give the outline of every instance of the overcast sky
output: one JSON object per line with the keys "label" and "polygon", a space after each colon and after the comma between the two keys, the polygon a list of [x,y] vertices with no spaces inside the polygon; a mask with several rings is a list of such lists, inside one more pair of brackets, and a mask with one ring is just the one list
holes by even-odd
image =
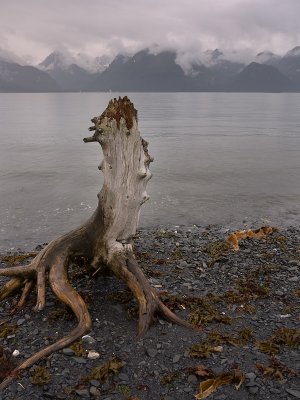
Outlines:
{"label": "overcast sky", "polygon": [[33,56],[33,61],[39,62],[53,50],[62,46],[69,48],[73,52],[80,52],[96,56],[106,54],[114,55],[119,52],[131,52],[156,45],[158,49],[173,49],[192,54],[200,50],[217,48],[224,49],[253,49],[255,53],[267,49],[281,54],[295,46],[300,44],[300,0],[0,0],[0,48],[12,51],[20,56],[29,55]]}

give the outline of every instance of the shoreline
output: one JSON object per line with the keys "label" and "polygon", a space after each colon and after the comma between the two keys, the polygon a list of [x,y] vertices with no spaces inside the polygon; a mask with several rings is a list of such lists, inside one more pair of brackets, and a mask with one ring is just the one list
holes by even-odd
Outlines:
{"label": "shoreline", "polygon": [[[209,224],[205,223],[204,224],[196,223],[193,224],[189,223],[180,224],[168,223],[157,224],[157,223],[138,226],[137,231],[137,235],[144,232],[154,232],[164,230],[169,231],[182,230],[184,231],[198,229],[199,232],[209,229],[214,229],[219,232],[224,234],[224,240],[226,235],[238,230],[256,229],[265,226],[271,226],[280,231],[293,230],[300,231],[300,224],[297,222],[294,224],[270,223],[269,219],[263,219],[261,218],[253,221],[244,220],[240,222],[226,223],[213,223]],[[53,235],[44,241],[45,242],[40,241],[36,244],[31,245],[26,239],[26,244],[20,240],[16,241],[16,244],[12,243],[10,248],[0,247],[0,257],[6,254],[15,254],[35,251],[40,249],[54,239],[68,232],[62,231],[53,236]],[[70,231],[75,227],[69,227]]]}
{"label": "shoreline", "polygon": [[[112,276],[100,276],[94,281],[88,280],[85,274],[79,274],[73,284],[88,300],[93,322],[93,329],[90,334],[93,340],[93,346],[99,357],[93,360],[88,358],[84,346],[81,355],[76,355],[73,348],[57,352],[38,363],[49,375],[50,381],[39,385],[31,382],[35,373],[34,366],[2,393],[3,399],[76,399],[85,398],[109,400],[125,399],[182,400],[193,399],[198,392],[199,384],[207,378],[198,376],[195,367],[201,364],[212,370],[216,376],[222,372],[231,371],[238,366],[245,375],[245,380],[238,391],[232,384],[222,386],[207,398],[214,400],[237,399],[270,399],[275,400],[299,398],[300,376],[293,376],[293,371],[300,371],[299,341],[300,299],[300,227],[282,228],[263,239],[246,239],[241,241],[239,251],[226,250],[222,244],[230,232],[226,227],[212,225],[204,227],[197,225],[168,225],[157,228],[141,227],[134,240],[137,257],[145,273],[154,287],[161,292],[162,300],[179,315],[201,325],[202,331],[191,331],[158,319],[142,339],[136,342],[136,308],[124,285]],[[34,295],[30,299],[29,305],[20,313],[10,316],[9,311],[12,300],[0,304],[0,319],[10,318],[9,323],[17,326],[15,332],[7,338],[3,338],[1,344],[9,356],[15,349],[21,352],[15,359],[18,363],[30,354],[71,330],[75,323],[49,291],[45,310],[40,313],[33,313]],[[104,383],[98,379],[90,379],[93,369],[114,357],[118,357],[124,366],[116,373],[112,373]],[[230,343],[229,337],[239,340],[241,332],[247,328],[252,334],[243,342]],[[209,356],[203,359],[203,349],[194,346],[200,344],[205,345]],[[298,333],[296,342],[288,342],[289,333]],[[274,369],[270,377],[263,376],[264,367]],[[277,332],[286,332],[286,341],[275,336]],[[212,347],[223,347],[220,352],[208,351]],[[275,368],[274,359],[280,363]]]}

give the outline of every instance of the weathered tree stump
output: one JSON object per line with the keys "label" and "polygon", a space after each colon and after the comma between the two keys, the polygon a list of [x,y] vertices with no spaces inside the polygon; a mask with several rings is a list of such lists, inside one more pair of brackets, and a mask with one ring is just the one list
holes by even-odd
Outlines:
{"label": "weathered tree stump", "polygon": [[46,299],[46,284],[48,283],[59,300],[72,309],[78,321],[77,327],[63,338],[36,353],[26,360],[0,384],[0,389],[5,388],[19,372],[31,366],[40,359],[72,343],[91,329],[92,322],[85,302],[68,281],[68,266],[77,257],[84,257],[95,272],[107,267],[128,285],[139,305],[138,337],[143,335],[149,327],[156,312],[177,324],[190,327],[191,325],[179,318],[162,303],[156,290],[151,286],[137,262],[133,252],[132,239],[136,232],[141,205],[147,200],[146,186],[151,176],[148,165],[153,161],[148,152],[148,143],[140,137],[137,119],[137,111],[128,98],[124,97],[109,102],[108,106],[101,116],[91,119],[94,124],[89,130],[94,132],[93,136],[84,139],[84,143],[97,142],[102,146],[104,158],[99,168],[104,173],[104,184],[98,196],[99,202],[96,210],[89,220],[78,228],[50,242],[32,261],[29,265],[0,269],[0,276],[12,277],[10,281],[5,284],[0,291],[0,301],[21,291],[17,308],[23,308],[31,290],[36,286],[37,298],[35,309],[39,311],[44,308]]}

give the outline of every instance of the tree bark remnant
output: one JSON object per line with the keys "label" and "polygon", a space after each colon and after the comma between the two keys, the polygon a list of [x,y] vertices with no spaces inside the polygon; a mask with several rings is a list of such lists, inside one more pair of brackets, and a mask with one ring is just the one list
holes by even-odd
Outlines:
{"label": "tree bark remnant", "polygon": [[94,132],[92,136],[84,139],[84,143],[98,142],[102,148],[104,157],[99,169],[104,173],[104,184],[98,196],[98,206],[91,218],[80,227],[52,241],[27,266],[18,266],[0,269],[0,276],[12,277],[0,290],[0,301],[21,291],[17,308],[21,308],[25,305],[27,297],[35,285],[37,297],[35,309],[40,312],[45,307],[47,282],[60,301],[71,308],[79,322],[76,328],[63,338],[34,354],[15,369],[0,385],[0,389],[4,389],[20,371],[30,367],[40,359],[71,344],[91,329],[92,322],[85,302],[68,281],[68,266],[75,257],[83,257],[88,260],[95,274],[103,268],[110,268],[114,274],[128,285],[139,305],[138,337],[145,334],[157,312],[172,322],[191,328],[189,323],[179,318],[162,303],[156,290],[152,287],[137,263],[132,246],[132,240],[137,228],[141,204],[148,200],[146,186],[151,176],[149,165],[153,161],[148,152],[148,143],[141,137],[138,129],[137,112],[130,100],[126,97],[111,100],[106,109],[100,116],[92,119],[94,125],[88,129]]}

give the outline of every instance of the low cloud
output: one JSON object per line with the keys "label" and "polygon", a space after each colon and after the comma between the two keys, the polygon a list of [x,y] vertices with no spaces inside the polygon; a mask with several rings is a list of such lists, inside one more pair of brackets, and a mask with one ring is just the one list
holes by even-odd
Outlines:
{"label": "low cloud", "polygon": [[266,49],[281,54],[300,43],[299,23],[300,7],[300,0],[213,0],[187,0],[183,2],[178,0],[133,0],[125,2],[120,0],[53,0],[49,2],[38,0],[1,0],[0,29],[1,47],[20,56],[31,55],[37,63],[52,51],[63,45],[75,54],[84,53],[95,57],[105,54],[112,58],[119,53],[132,53],[147,47],[152,51],[165,50],[176,50],[187,64],[199,59],[199,54],[208,49],[220,48],[224,53],[234,56],[247,58],[251,52],[256,53]]}

